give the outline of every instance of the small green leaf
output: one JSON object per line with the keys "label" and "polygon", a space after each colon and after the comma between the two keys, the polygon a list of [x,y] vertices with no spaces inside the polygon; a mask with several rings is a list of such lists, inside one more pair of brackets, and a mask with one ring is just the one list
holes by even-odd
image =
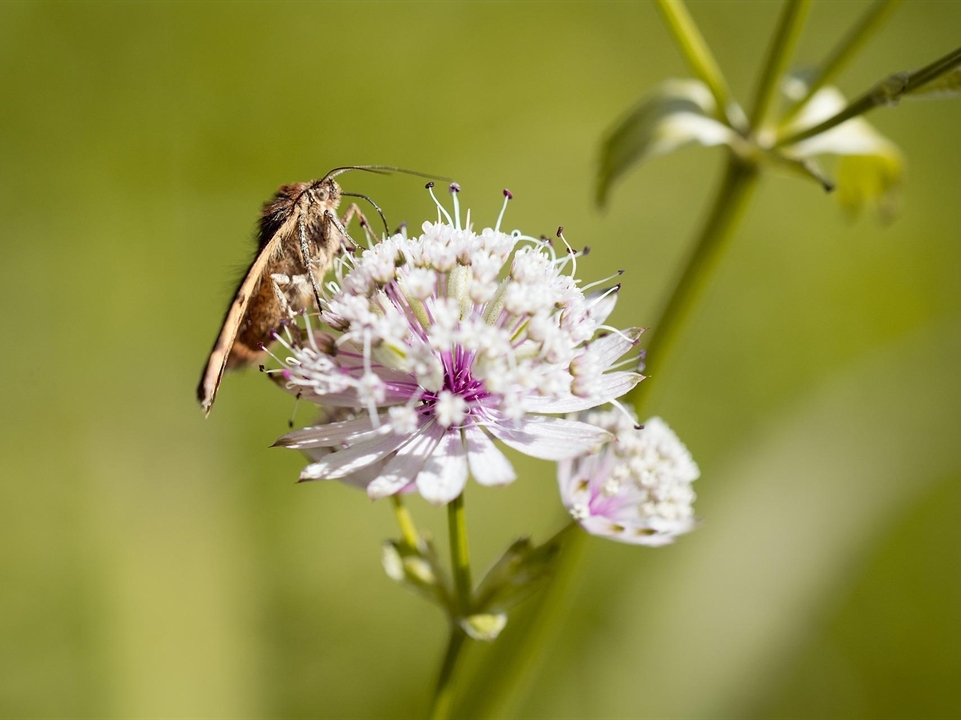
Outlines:
{"label": "small green leaf", "polygon": [[743,140],[735,131],[715,118],[715,102],[708,88],[700,81],[688,80],[668,80],[642,100],[632,112],[612,129],[602,144],[596,198],[599,205],[605,204],[612,184],[631,167],[645,162],[655,157],[668,154],[689,144],[699,144],[705,146],[734,145]]}

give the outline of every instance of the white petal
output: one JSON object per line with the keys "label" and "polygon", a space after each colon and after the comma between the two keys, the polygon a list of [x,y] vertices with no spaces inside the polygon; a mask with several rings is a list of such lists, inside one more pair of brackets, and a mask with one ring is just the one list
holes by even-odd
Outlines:
{"label": "white petal", "polygon": [[446,504],[461,494],[466,483],[468,471],[467,453],[459,430],[453,430],[446,433],[432,456],[428,458],[426,463],[416,479],[417,487],[422,496],[431,503],[438,505]]}
{"label": "white petal", "polygon": [[471,425],[464,430],[470,473],[478,483],[489,486],[500,485],[505,485],[516,479],[516,474],[510,462],[481,428],[475,425]]}
{"label": "white petal", "polygon": [[625,371],[619,371],[602,375],[598,382],[598,392],[594,396],[585,398],[571,394],[557,397],[534,397],[526,398],[523,402],[523,409],[528,412],[545,413],[565,413],[578,412],[596,407],[624,395],[646,377],[635,372]]}
{"label": "white petal", "polygon": [[510,421],[504,417],[500,423],[487,426],[491,433],[507,445],[525,454],[542,459],[556,461],[591,452],[613,437],[609,432],[587,423],[565,419],[530,415],[521,420],[517,428],[512,427]]}
{"label": "white petal", "polygon": [[389,453],[394,451],[410,439],[411,435],[390,435],[369,441],[359,443],[346,449],[333,452],[304,468],[300,476],[301,481],[324,479],[337,479],[342,478],[383,458]]}
{"label": "white petal", "polygon": [[[317,393],[299,386],[293,386],[289,391],[301,398],[323,406],[335,407],[358,408],[364,405],[358,398],[356,389],[351,388],[342,392],[332,393]],[[378,403],[380,407],[407,403],[410,399],[412,394],[409,388],[388,384],[384,387],[385,395],[384,400]]]}
{"label": "white petal", "polygon": [[599,361],[602,367],[607,368],[615,362],[629,350],[636,345],[640,335],[644,332],[644,328],[630,328],[617,333],[610,333],[591,342],[588,352]]}
{"label": "white petal", "polygon": [[596,290],[586,294],[585,300],[588,306],[589,317],[595,328],[605,323],[615,306],[618,298],[618,292],[610,288],[606,289]]}
{"label": "white petal", "polygon": [[364,490],[384,472],[384,459],[362,468],[355,472],[338,479],[340,482],[362,490]]}
{"label": "white petal", "polygon": [[647,528],[639,528],[614,522],[604,516],[591,516],[577,522],[590,534],[614,540],[620,542],[651,547],[657,547],[672,544],[675,540],[675,535],[667,533],[660,533]]}
{"label": "white petal", "polygon": [[413,481],[425,463],[435,452],[445,430],[433,422],[419,430],[410,440],[387,464],[382,474],[367,487],[368,494],[373,500],[395,494]]}
{"label": "white petal", "polygon": [[363,437],[369,435],[384,435],[392,431],[391,425],[385,424],[376,429],[372,427],[370,416],[365,414],[359,417],[349,420],[308,427],[290,432],[277,440],[273,445],[296,449],[305,449],[321,447],[332,447],[346,443],[354,443],[359,441],[373,439]]}

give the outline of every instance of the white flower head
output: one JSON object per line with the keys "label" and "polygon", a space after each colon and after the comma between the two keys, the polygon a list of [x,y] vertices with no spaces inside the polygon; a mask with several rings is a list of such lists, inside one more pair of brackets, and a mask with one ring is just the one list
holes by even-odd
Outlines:
{"label": "white flower head", "polygon": [[592,534],[631,544],[658,546],[673,542],[676,536],[693,530],[696,524],[692,506],[695,496],[691,483],[699,477],[699,470],[688,451],[668,425],[658,417],[651,418],[639,429],[624,412],[611,410],[586,413],[585,420],[615,434],[615,439],[598,452],[588,453],[559,463],[558,479],[563,503],[577,522]]}
{"label": "white flower head", "polygon": [[[573,276],[579,252],[556,252],[550,241],[499,231],[500,222],[479,232],[461,224],[456,193],[453,218],[438,203],[439,221],[425,222],[416,238],[400,232],[365,250],[359,258],[341,255],[320,318],[322,329],[309,317],[306,331],[280,339],[289,352],[280,375],[289,391],[325,407],[350,409],[350,418],[297,430],[281,438],[277,444],[301,450],[329,449],[301,472],[301,480],[338,479],[356,485],[360,474],[372,499],[417,490],[432,503],[445,504],[461,494],[469,473],[482,485],[503,485],[515,480],[514,470],[492,439],[534,457],[557,461],[593,452],[613,437],[607,429],[578,420],[551,416],[582,411],[615,400],[644,378],[632,368],[621,370],[612,366],[637,343],[641,329],[617,330],[604,325],[618,287],[585,293]],[[317,337],[331,338],[336,351],[325,354],[315,342]]]}

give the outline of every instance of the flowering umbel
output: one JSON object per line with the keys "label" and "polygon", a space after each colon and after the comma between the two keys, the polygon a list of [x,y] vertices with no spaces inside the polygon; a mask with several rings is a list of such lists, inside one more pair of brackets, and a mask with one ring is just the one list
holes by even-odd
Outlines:
{"label": "flowering umbel", "polygon": [[454,219],[438,205],[443,220],[423,223],[421,235],[410,237],[404,231],[374,245],[358,258],[341,257],[317,328],[310,321],[301,341],[296,332],[283,339],[290,353],[281,374],[288,390],[321,406],[343,408],[348,418],[288,433],[276,444],[311,451],[315,461],[302,471],[301,480],[338,479],[365,487],[372,499],[417,489],[430,502],[444,505],[461,494],[469,474],[483,485],[502,485],[515,480],[514,469],[492,439],[535,457],[554,461],[594,452],[613,437],[607,429],[573,419],[550,416],[587,410],[622,396],[644,377],[637,372],[612,367],[637,342],[641,329],[616,330],[602,325],[612,309],[618,287],[586,293],[574,276],[579,252],[557,253],[549,241],[500,231],[499,223],[478,233],[460,221],[455,185]]}
{"label": "flowering umbel", "polygon": [[676,536],[691,531],[695,526],[692,504],[695,498],[691,483],[699,477],[699,470],[687,449],[663,420],[655,416],[639,427],[622,411],[589,412],[584,419],[613,433],[616,439],[602,450],[560,463],[558,477],[562,501],[576,521],[590,533],[627,543],[655,546],[671,543]]}

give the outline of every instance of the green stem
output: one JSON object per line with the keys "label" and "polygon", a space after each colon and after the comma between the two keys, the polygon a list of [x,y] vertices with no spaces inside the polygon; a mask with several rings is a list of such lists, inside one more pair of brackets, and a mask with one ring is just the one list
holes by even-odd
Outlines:
{"label": "green stem", "polygon": [[787,0],[782,11],[775,34],[772,40],[755,93],[754,102],[750,116],[750,127],[756,133],[766,121],[771,103],[777,91],[777,85],[783,75],[798,40],[811,0]]}
{"label": "green stem", "polygon": [[[693,307],[705,288],[745,210],[758,176],[757,168],[747,163],[730,153],[722,181],[707,219],[690,254],[689,258],[655,324],[646,351],[646,375],[659,379],[660,373],[687,321]],[[626,398],[636,409],[639,419],[643,420],[642,410],[652,385],[649,380],[638,384]]]}
{"label": "green stem", "polygon": [[419,549],[421,544],[420,537],[417,531],[410,514],[399,495],[391,495],[395,516],[406,544],[413,549]]}
{"label": "green stem", "polygon": [[734,107],[727,83],[711,51],[686,8],[682,0],[656,0],[656,5],[693,73],[706,84],[717,102],[717,118],[727,123],[736,122],[740,113],[733,113]]}
{"label": "green stem", "polygon": [[451,560],[454,579],[455,599],[453,604],[456,611],[450,618],[450,633],[447,647],[436,687],[430,715],[431,720],[449,719],[452,706],[455,672],[467,636],[460,623],[462,619],[470,615],[472,610],[472,588],[463,493],[448,504],[448,524]]}
{"label": "green stem", "polygon": [[901,97],[919,89],[940,76],[961,66],[961,48],[958,48],[921,69],[913,72],[894,73],[833,116],[818,124],[778,140],[774,147],[781,147],[797,143],[825,132],[853,118],[861,115],[879,106],[892,106],[897,104]]}
{"label": "green stem", "polygon": [[465,617],[471,613],[471,589],[472,585],[466,529],[466,521],[464,508],[463,493],[448,504],[448,521],[451,557],[456,597],[456,605],[461,617]]}
{"label": "green stem", "polygon": [[870,37],[888,18],[903,0],[876,0],[853,28],[846,34],[809,82],[805,94],[801,98],[793,102],[785,112],[780,121],[782,125],[788,124],[819,89],[835,78]]}

